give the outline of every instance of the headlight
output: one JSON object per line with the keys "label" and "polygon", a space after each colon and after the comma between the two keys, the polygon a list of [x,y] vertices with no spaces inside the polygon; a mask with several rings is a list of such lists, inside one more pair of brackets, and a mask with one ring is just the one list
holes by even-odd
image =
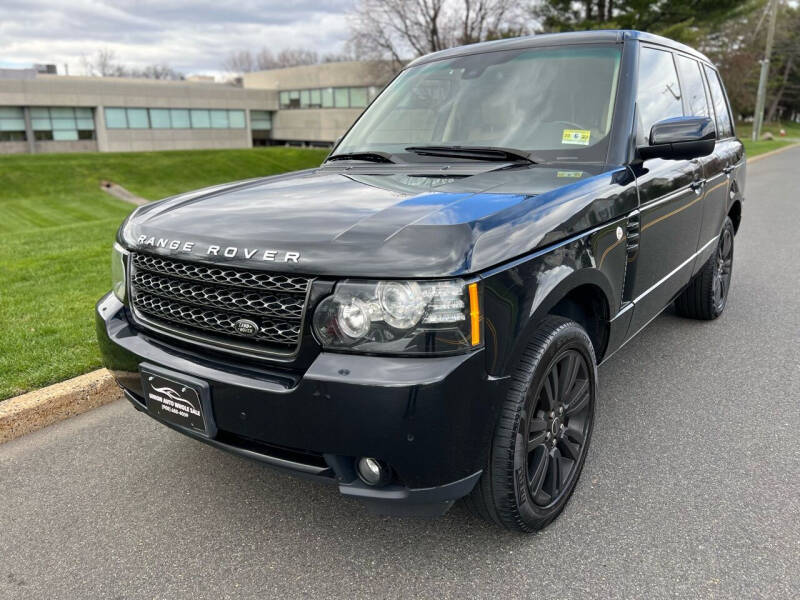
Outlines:
{"label": "headlight", "polygon": [[480,346],[482,342],[478,284],[457,279],[442,281],[360,281],[346,280],[337,284],[334,294],[326,298],[318,305],[313,318],[313,331],[324,348],[374,353],[419,354],[463,352]]}
{"label": "headlight", "polygon": [[112,290],[114,294],[121,302],[125,302],[126,298],[126,259],[128,252],[117,243],[114,243],[112,248],[111,263]]}

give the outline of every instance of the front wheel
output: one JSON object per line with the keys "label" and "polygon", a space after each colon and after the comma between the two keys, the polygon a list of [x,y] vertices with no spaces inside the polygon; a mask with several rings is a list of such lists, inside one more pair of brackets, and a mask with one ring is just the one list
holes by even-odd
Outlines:
{"label": "front wheel", "polygon": [[575,487],[584,463],[592,430],[596,393],[596,366],[592,344],[584,329],[574,322],[560,317],[548,317],[538,327],[511,378],[510,392],[503,405],[496,428],[488,461],[480,481],[467,501],[473,512],[511,530],[533,533],[547,525],[562,511]]}

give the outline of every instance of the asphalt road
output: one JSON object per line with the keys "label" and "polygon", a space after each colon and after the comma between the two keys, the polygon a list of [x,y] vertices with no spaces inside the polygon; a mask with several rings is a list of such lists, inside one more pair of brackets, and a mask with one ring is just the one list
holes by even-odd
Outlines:
{"label": "asphalt road", "polygon": [[368,516],[357,502],[341,498],[333,487],[294,479],[180,436],[145,417],[122,400],[0,447],[0,598],[371,598],[781,598],[800,598],[800,241],[800,147],[750,165],[743,225],[736,242],[733,288],[725,315],[714,323],[697,323],[665,313],[600,369],[601,393],[594,436],[584,474],[564,514],[542,534],[528,537],[510,534],[474,519],[459,505],[439,520],[398,520]]}

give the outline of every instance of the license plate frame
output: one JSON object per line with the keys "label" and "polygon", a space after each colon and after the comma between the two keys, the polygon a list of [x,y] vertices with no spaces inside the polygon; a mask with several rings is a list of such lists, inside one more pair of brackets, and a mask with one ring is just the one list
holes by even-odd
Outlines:
{"label": "license plate frame", "polygon": [[205,381],[195,377],[146,363],[140,363],[139,368],[142,384],[142,390],[148,412],[154,417],[174,427],[210,438],[216,436],[217,430],[213,417],[210,385]]}

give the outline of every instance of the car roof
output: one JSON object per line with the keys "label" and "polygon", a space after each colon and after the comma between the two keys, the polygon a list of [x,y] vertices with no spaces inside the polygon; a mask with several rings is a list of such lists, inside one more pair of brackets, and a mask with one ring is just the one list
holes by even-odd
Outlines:
{"label": "car roof", "polygon": [[472,44],[444,50],[428,54],[418,58],[407,65],[409,67],[444,59],[487,52],[549,46],[598,43],[621,43],[627,40],[636,40],[660,45],[689,54],[713,66],[711,62],[705,55],[686,45],[662,36],[636,30],[591,30],[574,32],[539,34]]}

